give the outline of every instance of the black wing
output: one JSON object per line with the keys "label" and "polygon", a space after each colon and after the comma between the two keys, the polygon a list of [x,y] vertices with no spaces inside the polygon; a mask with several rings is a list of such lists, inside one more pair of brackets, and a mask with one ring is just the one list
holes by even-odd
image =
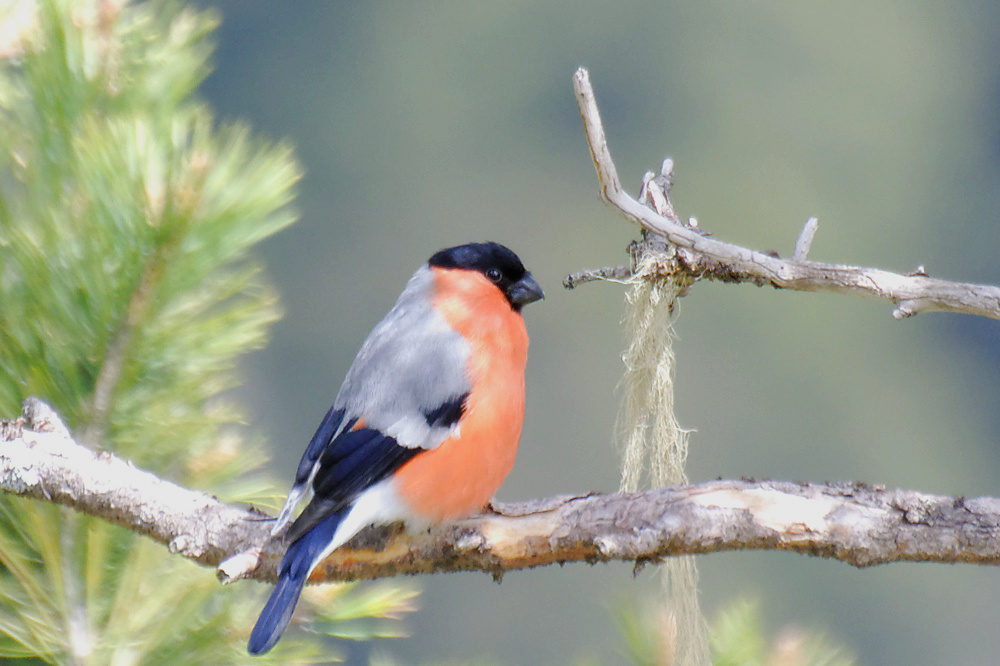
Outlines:
{"label": "black wing", "polygon": [[307,482],[315,464],[344,419],[345,409],[335,409],[331,407],[313,436],[304,453],[296,471],[294,486],[302,486]]}
{"label": "black wing", "polygon": [[425,450],[418,447],[408,448],[399,445],[395,439],[371,428],[351,429],[357,420],[352,420],[317,456],[320,466],[313,479],[313,498],[289,529],[287,538],[294,542],[329,515],[340,510],[367,488],[387,477],[413,457]]}

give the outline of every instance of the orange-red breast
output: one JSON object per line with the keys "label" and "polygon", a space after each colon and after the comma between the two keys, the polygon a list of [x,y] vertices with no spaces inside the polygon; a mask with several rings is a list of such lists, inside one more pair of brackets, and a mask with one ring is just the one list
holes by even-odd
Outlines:
{"label": "orange-red breast", "polygon": [[511,470],[518,446],[524,413],[524,372],[529,342],[520,308],[543,297],[543,291],[512,250],[493,242],[462,245],[437,252],[412,276],[394,307],[366,338],[332,406],[308,446],[299,465],[295,481],[272,532],[278,535],[291,520],[292,513],[308,493],[311,501],[289,527],[286,537],[290,544],[279,567],[279,580],[254,628],[247,648],[252,655],[272,649],[287,625],[308,575],[318,563],[367,525],[402,520],[418,526],[467,516],[483,508]]}

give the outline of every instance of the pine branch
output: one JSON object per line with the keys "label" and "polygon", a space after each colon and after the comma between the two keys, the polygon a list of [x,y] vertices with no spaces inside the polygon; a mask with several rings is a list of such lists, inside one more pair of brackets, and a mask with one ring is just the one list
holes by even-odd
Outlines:
{"label": "pine branch", "polygon": [[[439,527],[432,532],[409,534],[395,526],[368,529],[320,565],[312,580],[343,580],[450,571],[484,571],[500,579],[505,572],[556,563],[630,561],[638,568],[668,556],[752,549],[789,551],[839,560],[857,567],[900,561],[1000,564],[1000,498],[967,499],[858,484],[815,484],[746,480],[719,480],[626,494],[590,494],[493,505],[485,514]],[[0,423],[0,488],[7,493],[57,503],[149,536],[175,552],[205,565],[217,567],[224,582],[244,577],[273,581],[284,544],[269,537],[271,523],[257,510],[223,504],[214,498],[163,480],[114,456],[94,452],[75,443],[52,410],[36,399],[27,399],[21,418]]]}
{"label": "pine branch", "polygon": [[[668,271],[680,270],[695,278],[715,279],[730,282],[745,282],[803,291],[821,291],[868,296],[890,301],[895,305],[892,315],[899,320],[922,312],[954,312],[1000,319],[1000,287],[952,282],[928,277],[922,266],[905,275],[879,269],[820,263],[807,260],[807,254],[818,226],[816,218],[810,218],[801,232],[790,260],[712,239],[695,226],[681,222],[669,201],[668,194],[673,164],[668,158],[661,169],[660,179],[667,181],[661,187],[652,187],[653,174],[648,174],[643,184],[643,194],[638,201],[625,192],[610,154],[604,130],[587,70],[580,68],[574,75],[573,84],[599,182],[601,199],[627,219],[640,225],[645,230],[665,239],[674,246]],[[577,273],[563,282],[567,288],[595,278],[593,272],[588,272],[582,281]],[[642,204],[647,198],[652,208]]]}

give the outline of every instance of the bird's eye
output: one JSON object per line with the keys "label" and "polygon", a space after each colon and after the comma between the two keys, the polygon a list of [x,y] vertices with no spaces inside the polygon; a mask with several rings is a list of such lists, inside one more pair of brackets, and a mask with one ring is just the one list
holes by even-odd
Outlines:
{"label": "bird's eye", "polygon": [[500,281],[502,274],[500,270],[496,268],[491,268],[486,271],[486,275],[492,282],[496,283]]}

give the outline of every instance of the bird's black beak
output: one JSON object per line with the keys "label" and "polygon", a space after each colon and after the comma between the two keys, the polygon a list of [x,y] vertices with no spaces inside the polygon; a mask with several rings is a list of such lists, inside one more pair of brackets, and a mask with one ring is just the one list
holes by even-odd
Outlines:
{"label": "bird's black beak", "polygon": [[518,310],[525,305],[544,298],[544,294],[541,287],[530,273],[525,273],[521,279],[514,283],[508,288],[507,293],[508,298],[515,310]]}

